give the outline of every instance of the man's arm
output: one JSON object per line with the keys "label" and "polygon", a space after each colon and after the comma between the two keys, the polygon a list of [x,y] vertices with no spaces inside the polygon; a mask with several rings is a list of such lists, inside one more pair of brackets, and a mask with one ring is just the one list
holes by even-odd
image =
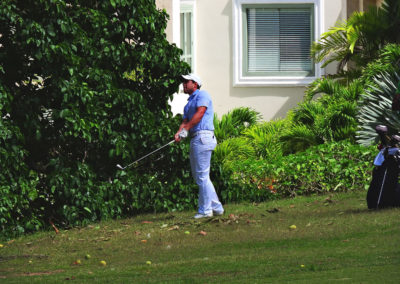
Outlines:
{"label": "man's arm", "polygon": [[191,120],[189,121],[186,119],[184,120],[180,126],[178,131],[175,135],[175,141],[178,142],[182,139],[179,136],[179,134],[182,130],[184,128],[188,131],[193,127],[199,123],[203,117],[207,109],[207,107],[203,106],[197,108],[196,112],[193,116]]}
{"label": "man's arm", "polygon": [[193,116],[191,120],[185,124],[184,128],[189,131],[189,130],[200,122],[203,117],[205,112],[206,112],[207,108],[208,107],[202,106],[200,107],[198,107],[195,114]]}

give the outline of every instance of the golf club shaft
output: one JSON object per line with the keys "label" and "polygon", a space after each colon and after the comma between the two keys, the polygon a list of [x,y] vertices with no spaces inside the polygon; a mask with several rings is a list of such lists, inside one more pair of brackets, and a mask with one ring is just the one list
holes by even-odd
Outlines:
{"label": "golf club shaft", "polygon": [[377,199],[377,204],[376,208],[378,209],[379,208],[379,204],[381,200],[383,189],[385,183],[387,171],[387,167],[385,170],[385,171],[381,187],[379,194],[378,201]]}
{"label": "golf club shaft", "polygon": [[174,142],[176,141],[174,140],[171,141],[157,149],[151,152],[135,161],[124,167],[123,169],[125,169],[140,161],[145,158],[151,155],[165,147],[173,143]]}

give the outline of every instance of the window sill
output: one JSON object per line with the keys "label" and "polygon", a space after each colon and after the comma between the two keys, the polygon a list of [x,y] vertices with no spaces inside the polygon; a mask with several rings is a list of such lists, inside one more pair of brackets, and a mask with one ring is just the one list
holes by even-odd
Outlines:
{"label": "window sill", "polygon": [[317,77],[298,77],[300,78],[292,77],[243,77],[241,78],[236,78],[233,85],[235,87],[269,87],[267,86],[276,87],[293,87],[306,86],[308,85],[317,79]]}

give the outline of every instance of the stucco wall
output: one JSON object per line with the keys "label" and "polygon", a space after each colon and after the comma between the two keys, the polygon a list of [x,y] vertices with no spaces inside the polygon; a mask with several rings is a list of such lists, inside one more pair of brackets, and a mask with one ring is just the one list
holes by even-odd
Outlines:
{"label": "stucco wall", "polygon": [[[226,0],[200,0],[196,2],[196,10],[198,21],[196,28],[196,34],[197,66],[196,71],[203,80],[204,88],[209,91],[214,101],[216,111],[219,116],[236,107],[241,106],[245,106],[253,108],[262,114],[264,120],[270,120],[285,117],[288,110],[296,106],[303,98],[305,87],[233,87],[233,55],[232,1]],[[324,24],[325,30],[329,27],[335,24],[336,21],[346,16],[346,1],[338,0],[329,0],[324,2]],[[337,66],[331,66],[326,69],[327,73],[334,73]]]}
{"label": "stucco wall", "polygon": [[167,12],[169,16],[169,20],[167,26],[166,31],[165,31],[167,35],[167,39],[169,42],[173,42],[173,18],[174,14],[172,13],[173,9],[173,5],[172,0],[156,0],[156,4],[157,8],[161,10],[165,9]]}
{"label": "stucco wall", "polygon": [[[303,98],[306,87],[233,87],[233,17],[232,0],[196,0],[195,11],[197,20],[195,24],[196,73],[203,79],[203,88],[211,94],[217,115],[219,116],[239,106],[251,107],[261,113],[265,121],[285,117],[288,111],[296,106]],[[338,21],[347,17],[347,0],[321,0],[323,5],[323,19],[322,32],[326,31]],[[181,94],[175,97],[172,107],[174,113],[181,113],[187,97]],[[336,65],[332,64],[325,69],[326,74],[336,73]],[[161,3],[172,2],[172,0],[156,0]],[[172,10],[167,9],[168,13],[172,14]]]}

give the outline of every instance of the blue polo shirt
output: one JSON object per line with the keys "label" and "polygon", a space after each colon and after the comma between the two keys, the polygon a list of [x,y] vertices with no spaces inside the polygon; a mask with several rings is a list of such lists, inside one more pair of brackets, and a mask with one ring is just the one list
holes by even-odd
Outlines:
{"label": "blue polo shirt", "polygon": [[197,90],[189,96],[188,101],[184,108],[184,112],[183,119],[190,121],[197,110],[197,108],[203,106],[208,108],[204,114],[204,115],[199,123],[190,129],[190,133],[196,132],[200,130],[208,130],[213,131],[214,129],[213,118],[214,120],[214,113],[212,101],[209,93],[203,90]]}

